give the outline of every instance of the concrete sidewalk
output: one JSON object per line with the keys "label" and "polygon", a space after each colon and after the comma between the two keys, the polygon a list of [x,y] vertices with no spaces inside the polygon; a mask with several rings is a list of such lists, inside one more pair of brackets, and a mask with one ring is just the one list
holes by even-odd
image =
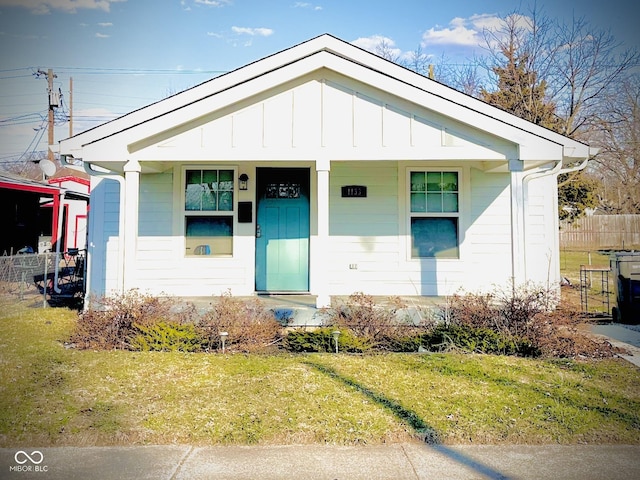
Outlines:
{"label": "concrete sidewalk", "polygon": [[590,332],[597,337],[608,341],[614,346],[626,350],[629,354],[623,354],[619,356],[623,358],[637,366],[640,367],[640,331],[638,325],[629,325],[610,323],[608,324],[599,324],[590,326]]}
{"label": "concrete sidewalk", "polygon": [[94,479],[103,480],[138,479],[170,480],[205,479],[386,479],[569,479],[584,480],[593,479],[628,480],[640,478],[640,446],[598,445],[564,446],[557,445],[535,446],[449,446],[412,443],[378,446],[348,447],[315,445],[252,447],[208,447],[172,446],[0,449],[0,479]]}

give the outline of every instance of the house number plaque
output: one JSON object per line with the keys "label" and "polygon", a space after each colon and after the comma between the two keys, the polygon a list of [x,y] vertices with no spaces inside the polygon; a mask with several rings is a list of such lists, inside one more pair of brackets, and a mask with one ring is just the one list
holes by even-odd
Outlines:
{"label": "house number plaque", "polygon": [[359,185],[350,185],[348,186],[341,186],[341,196],[344,198],[367,198],[367,187]]}

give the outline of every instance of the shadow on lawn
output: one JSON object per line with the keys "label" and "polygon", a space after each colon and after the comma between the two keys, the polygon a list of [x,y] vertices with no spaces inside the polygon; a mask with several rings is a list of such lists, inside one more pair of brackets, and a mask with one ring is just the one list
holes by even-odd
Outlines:
{"label": "shadow on lawn", "polygon": [[352,379],[342,375],[333,368],[307,359],[303,363],[339,382],[355,389],[385,409],[389,411],[401,421],[405,423],[413,430],[416,437],[423,441],[438,452],[482,475],[492,479],[508,480],[508,477],[489,466],[485,465],[470,457],[460,452],[442,445],[437,431],[418,416],[416,412],[403,406],[399,402],[371,389]]}

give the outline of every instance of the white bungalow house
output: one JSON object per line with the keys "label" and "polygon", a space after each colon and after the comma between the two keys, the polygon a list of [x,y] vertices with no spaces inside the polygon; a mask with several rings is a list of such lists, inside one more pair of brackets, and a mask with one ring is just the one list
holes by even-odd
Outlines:
{"label": "white bungalow house", "polygon": [[497,284],[532,282],[556,284],[560,281],[556,176],[568,166],[588,160],[590,147],[514,116],[329,35],[322,35],[60,142],[60,153],[68,162],[82,160],[91,178],[88,290],[99,295],[136,288],[152,293],[180,296],[212,296],[228,291],[235,295],[253,295],[263,292],[302,292],[317,296],[317,306],[327,305],[332,296],[363,292],[375,295],[443,296],[459,290],[480,291]]}

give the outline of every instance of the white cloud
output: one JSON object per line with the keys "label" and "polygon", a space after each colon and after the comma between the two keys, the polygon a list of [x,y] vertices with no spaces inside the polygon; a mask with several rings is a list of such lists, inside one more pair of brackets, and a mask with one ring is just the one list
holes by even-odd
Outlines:
{"label": "white cloud", "polygon": [[6,6],[11,7],[21,7],[26,8],[35,14],[50,14],[54,9],[66,13],[74,13],[82,9],[110,11],[111,4],[119,2],[123,2],[128,0],[0,0],[0,7]]}
{"label": "white cloud", "polygon": [[109,22],[101,22],[97,24],[102,27],[112,27],[113,25],[113,23]]}
{"label": "white cloud", "polygon": [[98,38],[108,38],[111,36],[109,35],[103,34],[98,32],[98,33],[95,34],[95,37]]}
{"label": "white cloud", "polygon": [[313,11],[318,11],[322,10],[322,6],[316,5],[311,4],[313,3],[305,2],[296,2],[293,4],[293,8],[307,8],[315,10]]}
{"label": "white cloud", "polygon": [[[447,27],[436,26],[427,30],[422,37],[423,46],[446,45],[452,46],[477,47],[485,44],[483,33],[489,31],[497,32],[503,27],[505,23],[504,19],[495,14],[476,14],[466,18],[456,17],[452,19]],[[531,18],[519,15],[516,18],[516,23],[520,28],[527,29],[531,29]]]}
{"label": "white cloud", "polygon": [[440,45],[452,45],[475,46],[480,45],[482,29],[477,29],[463,21],[463,19],[457,18],[450,22],[450,27],[441,27],[437,26],[426,31],[423,35],[422,39],[425,46]]}
{"label": "white cloud", "polygon": [[232,0],[195,0],[195,3],[198,4],[208,6],[217,7],[221,7],[232,4]]}
{"label": "white cloud", "polygon": [[214,32],[207,32],[206,35],[211,37],[218,38],[222,38],[222,35],[218,33]]}
{"label": "white cloud", "polygon": [[365,50],[378,54],[384,49],[390,54],[395,57],[402,57],[405,55],[402,50],[396,47],[395,41],[387,37],[380,35],[375,35],[368,37],[361,37],[351,42],[353,44]]}
{"label": "white cloud", "polygon": [[267,37],[273,34],[274,30],[267,28],[256,28],[242,27],[232,26],[232,30],[234,33],[242,35],[243,34],[253,36],[260,36]]}

